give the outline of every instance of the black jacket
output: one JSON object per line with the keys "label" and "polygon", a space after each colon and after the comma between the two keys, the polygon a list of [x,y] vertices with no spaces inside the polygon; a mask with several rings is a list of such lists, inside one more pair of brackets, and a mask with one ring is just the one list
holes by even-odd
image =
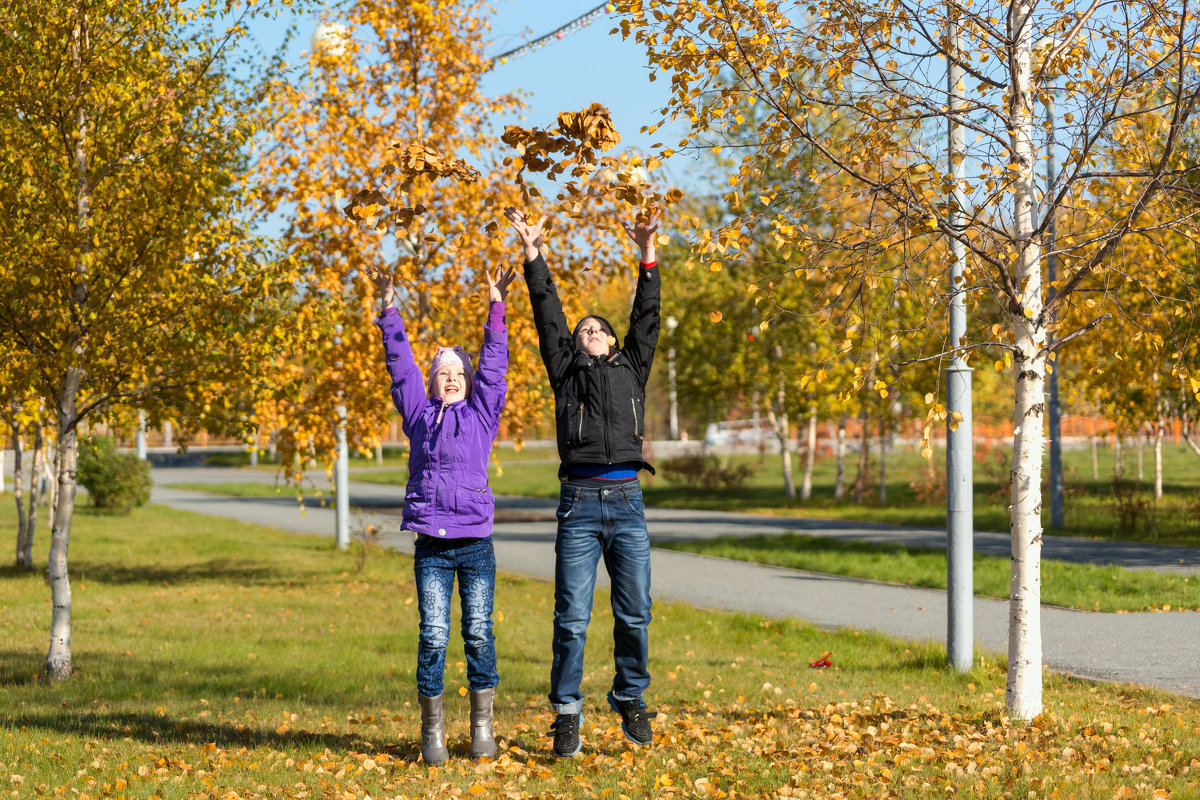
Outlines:
{"label": "black jacket", "polygon": [[524,266],[524,275],[529,290],[542,356],[555,397],[557,446],[562,464],[560,475],[572,464],[635,462],[653,473],[653,468],[642,459],[645,412],[645,387],[650,373],[660,327],[660,280],[657,267],[640,267],[627,335],[620,349],[607,356],[593,356],[577,351],[552,279],[541,254]]}

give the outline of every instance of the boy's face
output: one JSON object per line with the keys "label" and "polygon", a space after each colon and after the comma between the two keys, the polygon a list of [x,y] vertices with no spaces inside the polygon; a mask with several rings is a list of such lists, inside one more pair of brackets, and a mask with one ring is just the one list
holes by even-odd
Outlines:
{"label": "boy's face", "polygon": [[610,349],[610,336],[601,323],[594,318],[589,317],[584,319],[576,334],[575,343],[576,348],[592,356],[606,355]]}
{"label": "boy's face", "polygon": [[446,403],[456,402],[465,398],[466,394],[466,378],[463,366],[459,362],[440,366],[434,374],[432,384],[434,396],[441,398]]}

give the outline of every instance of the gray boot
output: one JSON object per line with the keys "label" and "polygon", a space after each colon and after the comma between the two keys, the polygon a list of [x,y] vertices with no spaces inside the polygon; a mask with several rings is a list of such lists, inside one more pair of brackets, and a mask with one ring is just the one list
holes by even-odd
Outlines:
{"label": "gray boot", "polygon": [[470,701],[471,743],[469,753],[472,758],[489,757],[494,757],[497,748],[493,733],[493,704],[495,687],[486,689],[470,691]]}
{"label": "gray boot", "polygon": [[444,695],[440,694],[434,697],[418,696],[421,710],[421,722],[422,756],[425,762],[436,765],[442,764],[449,756],[446,746],[446,737],[442,701]]}

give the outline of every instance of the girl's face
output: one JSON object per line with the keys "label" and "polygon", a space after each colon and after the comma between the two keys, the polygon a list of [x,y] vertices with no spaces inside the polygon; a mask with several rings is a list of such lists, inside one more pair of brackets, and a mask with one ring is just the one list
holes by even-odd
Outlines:
{"label": "girl's face", "polygon": [[576,349],[586,353],[591,356],[606,355],[610,349],[609,335],[602,324],[594,318],[589,317],[584,319],[577,332],[575,343]]}
{"label": "girl's face", "polygon": [[467,384],[463,366],[459,363],[442,365],[434,374],[432,384],[434,396],[441,398],[446,403],[456,402],[465,398]]}

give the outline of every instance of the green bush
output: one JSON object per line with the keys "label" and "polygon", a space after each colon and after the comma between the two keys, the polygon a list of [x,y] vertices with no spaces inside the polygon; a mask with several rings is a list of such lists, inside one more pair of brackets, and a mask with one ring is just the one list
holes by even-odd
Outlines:
{"label": "green bush", "polygon": [[753,473],[753,467],[747,463],[726,467],[716,455],[691,452],[662,462],[660,466],[664,477],[669,483],[693,490],[715,491],[719,489],[734,490],[742,487]]}
{"label": "green bush", "polygon": [[132,454],[118,453],[113,438],[106,436],[89,436],[80,442],[78,457],[77,475],[79,483],[89,491],[92,507],[124,514],[128,514],[133,507],[145,505],[150,497],[151,488],[150,465]]}

